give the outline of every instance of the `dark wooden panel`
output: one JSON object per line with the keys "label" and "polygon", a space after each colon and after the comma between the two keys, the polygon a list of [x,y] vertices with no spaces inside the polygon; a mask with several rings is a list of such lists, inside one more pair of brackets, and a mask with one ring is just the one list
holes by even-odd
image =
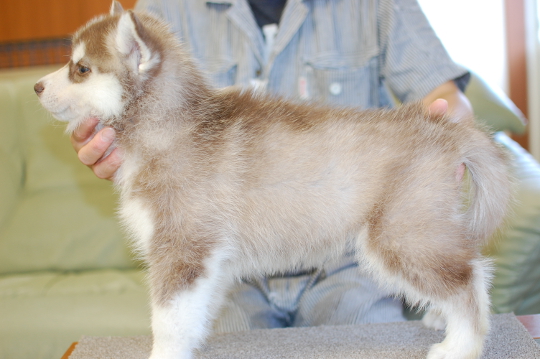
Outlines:
{"label": "dark wooden panel", "polygon": [[[112,0],[50,0],[46,1],[40,0],[21,0],[17,1],[7,0],[0,0],[0,42],[15,42],[29,40],[67,37],[94,16],[108,12]],[[121,1],[125,9],[132,8],[137,0],[125,0]]]}
{"label": "dark wooden panel", "polygon": [[[523,113],[528,118],[528,101],[527,78],[526,50],[524,0],[505,0],[506,34],[507,53],[509,77],[509,97]],[[525,148],[528,149],[528,133],[521,135],[513,135],[512,137]]]}

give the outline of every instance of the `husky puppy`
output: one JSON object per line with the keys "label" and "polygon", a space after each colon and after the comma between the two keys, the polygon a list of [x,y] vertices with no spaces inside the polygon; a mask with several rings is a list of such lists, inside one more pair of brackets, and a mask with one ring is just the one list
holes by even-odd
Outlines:
{"label": "husky puppy", "polygon": [[[324,266],[353,248],[358,261],[382,285],[405,297],[410,303],[431,308],[424,322],[435,328],[446,322],[446,338],[431,348],[427,358],[479,358],[489,326],[489,266],[479,253],[479,248],[502,222],[512,195],[505,155],[483,130],[474,127],[472,119],[453,121],[446,116],[430,115],[420,104],[406,105],[396,110],[357,110],[291,102],[245,90],[212,88],[166,25],[148,14],[122,10],[118,3],[113,3],[110,14],[94,19],[74,34],[71,60],[63,68],[41,79],[34,87],[42,103],[57,119],[68,122],[68,133],[91,115],[117,131],[116,146],[123,149],[124,161],[114,181],[121,194],[120,218],[132,237],[134,246],[147,263],[151,290],[153,343],[151,359],[188,358],[201,346],[230,286],[241,278]],[[464,163],[470,172],[471,198],[465,200],[455,170]]]}

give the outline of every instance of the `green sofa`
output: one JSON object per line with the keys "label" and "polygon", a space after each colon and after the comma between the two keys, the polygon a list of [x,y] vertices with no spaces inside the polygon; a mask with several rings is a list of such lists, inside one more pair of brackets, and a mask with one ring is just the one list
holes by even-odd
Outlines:
{"label": "green sofa", "polygon": [[[35,81],[55,68],[44,67],[0,72],[0,359],[43,358],[59,359],[67,348],[82,335],[103,336],[130,336],[150,333],[149,309],[141,264],[134,260],[115,218],[115,204],[117,196],[109,182],[95,178],[91,171],[79,163],[62,124],[56,122],[41,107],[33,91]],[[486,250],[495,260],[496,268],[492,296],[494,312],[540,313],[540,166],[522,149],[502,132],[496,138],[515,155],[514,166],[516,175],[519,180],[518,203],[508,226]],[[491,90],[475,77],[467,92],[479,117],[485,119],[498,130],[522,131],[523,127],[511,106],[503,97]]]}

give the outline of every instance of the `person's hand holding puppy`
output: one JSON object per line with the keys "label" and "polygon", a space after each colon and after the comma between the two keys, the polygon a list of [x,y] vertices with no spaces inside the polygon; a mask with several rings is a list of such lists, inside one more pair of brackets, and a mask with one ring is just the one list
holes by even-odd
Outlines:
{"label": "person's hand holding puppy", "polygon": [[95,118],[90,118],[82,123],[81,126],[74,131],[71,137],[71,143],[78,155],[79,160],[90,168],[98,178],[112,180],[122,161],[121,151],[116,147],[107,157],[105,154],[114,141],[115,135],[114,129],[110,127],[105,127],[95,134],[94,132],[99,120]]}

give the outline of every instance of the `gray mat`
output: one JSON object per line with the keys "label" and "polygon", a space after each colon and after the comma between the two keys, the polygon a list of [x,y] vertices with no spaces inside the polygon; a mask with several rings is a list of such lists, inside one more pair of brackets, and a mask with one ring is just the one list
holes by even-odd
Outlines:
{"label": "gray mat", "polygon": [[[443,340],[443,332],[427,329],[418,321],[410,322],[371,324],[348,326],[329,326],[298,328],[272,329],[222,334],[211,337],[204,349],[200,350],[195,358],[216,358],[221,359],[244,358],[263,358],[267,359],[288,358],[385,358],[389,359],[400,358],[425,358],[431,345]],[[540,347],[513,314],[501,314],[492,316],[492,329],[488,338],[483,358],[490,359],[509,358],[516,359],[520,358],[529,359],[540,358]],[[82,337],[69,359],[147,359],[151,349],[151,336],[122,338],[118,337]]]}

